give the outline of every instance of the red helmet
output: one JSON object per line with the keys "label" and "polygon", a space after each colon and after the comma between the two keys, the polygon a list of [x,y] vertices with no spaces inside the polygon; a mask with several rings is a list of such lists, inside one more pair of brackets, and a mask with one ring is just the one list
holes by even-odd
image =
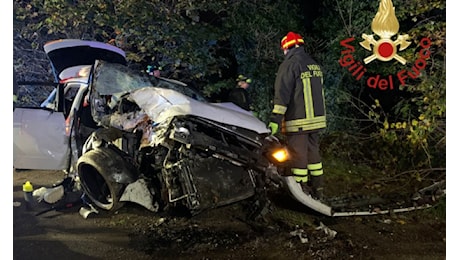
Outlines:
{"label": "red helmet", "polygon": [[304,44],[304,40],[303,39],[300,35],[293,32],[289,32],[287,35],[282,38],[281,43],[281,49],[285,50],[290,48],[294,46],[295,45],[299,45]]}

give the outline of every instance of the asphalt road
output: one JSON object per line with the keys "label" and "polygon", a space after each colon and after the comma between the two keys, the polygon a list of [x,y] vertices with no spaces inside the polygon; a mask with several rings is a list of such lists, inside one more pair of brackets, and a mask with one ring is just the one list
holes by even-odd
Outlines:
{"label": "asphalt road", "polygon": [[[93,214],[85,219],[79,213],[80,205],[61,211],[51,211],[39,216],[35,214],[51,206],[42,202],[34,210],[27,210],[21,185],[27,181],[31,181],[35,188],[48,187],[63,180],[64,176],[62,172],[45,171],[13,171],[13,259],[23,260],[58,259],[193,259],[330,259],[338,260],[345,259],[392,259],[435,260],[446,259],[446,232],[445,219],[434,217],[421,211],[399,214],[364,217],[330,218],[320,217],[328,227],[337,232],[337,236],[331,240],[313,224],[304,224],[301,229],[308,238],[308,243],[303,243],[297,235],[292,235],[293,227],[288,221],[294,221],[296,217],[302,216],[302,221],[318,218],[302,212],[295,214],[296,210],[280,210],[273,212],[269,223],[248,223],[242,220],[237,205],[217,209],[203,213],[190,220],[171,217],[162,217],[141,207],[126,206],[115,213],[105,213]],[[5,255],[11,247],[6,246],[2,258],[12,259]]]}
{"label": "asphalt road", "polygon": [[42,201],[33,210],[27,210],[21,185],[26,181],[31,181],[35,189],[42,187],[50,187],[54,184],[60,182],[64,177],[63,172],[43,171],[13,171],[13,259],[23,260],[32,259],[64,259],[68,260],[75,259],[150,259],[147,255],[130,247],[130,234],[128,229],[111,224],[110,229],[106,227],[115,221],[117,216],[107,216],[99,215],[95,217],[89,216],[86,220],[78,212],[81,206],[78,206],[61,211],[51,211],[39,216],[34,216],[41,211],[47,209],[51,206]]}

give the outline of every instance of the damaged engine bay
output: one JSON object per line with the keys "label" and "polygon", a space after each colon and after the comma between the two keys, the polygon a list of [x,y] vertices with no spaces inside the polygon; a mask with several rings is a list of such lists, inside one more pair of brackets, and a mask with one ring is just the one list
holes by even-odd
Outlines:
{"label": "damaged engine bay", "polygon": [[94,68],[89,97],[93,119],[102,127],[96,130],[85,143],[82,156],[78,160],[78,173],[82,188],[95,205],[106,210],[115,210],[122,206],[125,201],[135,202],[154,212],[160,211],[170,208],[185,207],[192,215],[205,209],[217,207],[250,198],[263,189],[267,177],[265,173],[270,167],[274,167],[268,156],[268,151],[276,142],[269,138],[269,131],[263,122],[231,103],[207,103],[200,100],[192,92],[189,97],[173,89],[186,87],[182,83],[166,79],[146,78],[130,72],[127,67],[97,60]]}

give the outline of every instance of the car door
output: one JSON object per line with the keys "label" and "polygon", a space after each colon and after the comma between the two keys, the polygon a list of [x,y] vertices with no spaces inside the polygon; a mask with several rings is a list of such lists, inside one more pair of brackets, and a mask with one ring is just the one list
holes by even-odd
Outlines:
{"label": "car door", "polygon": [[59,112],[45,108],[16,108],[13,113],[13,167],[17,169],[32,169],[55,170],[62,170],[67,168],[69,153],[69,139],[65,134],[65,120],[63,112]]}

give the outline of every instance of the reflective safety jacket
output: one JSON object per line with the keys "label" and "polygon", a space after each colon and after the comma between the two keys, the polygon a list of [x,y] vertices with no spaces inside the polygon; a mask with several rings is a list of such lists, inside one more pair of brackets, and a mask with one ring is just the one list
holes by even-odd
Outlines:
{"label": "reflective safety jacket", "polygon": [[320,66],[307,54],[302,46],[300,47],[291,49],[286,55],[284,60],[278,70],[275,83],[274,104],[272,115],[284,116],[283,130],[288,133],[308,131],[326,128],[326,117],[323,82],[323,74]]}

